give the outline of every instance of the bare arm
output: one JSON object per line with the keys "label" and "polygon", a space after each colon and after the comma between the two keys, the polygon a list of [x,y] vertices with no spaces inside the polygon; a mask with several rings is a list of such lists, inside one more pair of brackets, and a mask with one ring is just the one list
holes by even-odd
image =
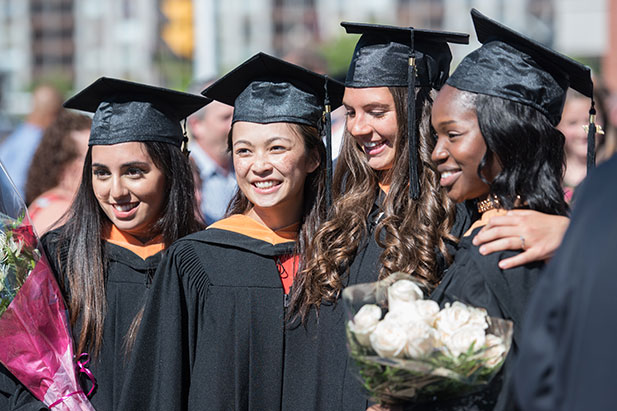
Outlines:
{"label": "bare arm", "polygon": [[499,268],[504,269],[516,267],[535,261],[547,260],[552,256],[561,243],[569,224],[569,218],[561,216],[551,215],[531,210],[511,210],[505,215],[491,218],[486,226],[473,239],[473,245],[481,245],[480,253],[484,255],[499,251],[524,249],[524,251],[517,255],[500,261]]}

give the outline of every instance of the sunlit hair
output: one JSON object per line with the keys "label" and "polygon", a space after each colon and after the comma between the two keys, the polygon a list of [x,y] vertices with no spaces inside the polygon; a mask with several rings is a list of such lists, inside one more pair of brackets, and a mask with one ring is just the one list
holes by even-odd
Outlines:
{"label": "sunlit hair", "polygon": [[[379,279],[398,271],[412,273],[416,279],[430,287],[434,287],[442,277],[437,262],[437,249],[450,262],[446,247],[446,240],[456,240],[449,234],[454,222],[455,212],[453,204],[440,189],[439,176],[431,160],[431,154],[435,141],[430,128],[430,112],[436,92],[428,88],[419,88],[416,92],[416,106],[418,122],[420,164],[417,165],[420,179],[421,197],[415,201],[409,197],[409,160],[407,130],[407,88],[389,88],[394,100],[398,125],[394,164],[389,171],[374,171],[368,164],[365,153],[350,134],[346,131],[333,182],[335,198],[329,219],[323,225],[307,248],[306,257],[306,268],[299,274],[291,304],[294,313],[304,319],[312,307],[319,307],[322,301],[333,301],[337,299],[341,291],[350,267],[362,241],[368,234],[368,217],[379,193],[380,176],[391,182],[390,188],[381,206],[383,214],[375,229],[375,239],[383,249],[380,259],[382,266],[379,273]],[[381,173],[391,173],[388,177]]]}
{"label": "sunlit hair", "polygon": [[[568,210],[561,185],[565,161],[564,147],[565,139],[562,133],[551,124],[546,116],[530,106],[493,96],[477,94],[474,101],[480,131],[487,146],[487,150],[478,167],[478,176],[491,187],[489,194],[498,198],[501,206],[506,209],[524,207],[550,214],[565,215]],[[481,170],[494,161],[498,161],[502,170],[489,183],[483,176]]]}
{"label": "sunlit hair", "polygon": [[[306,156],[316,152],[319,157],[319,165],[313,172],[308,174],[304,184],[303,207],[296,247],[296,253],[301,256],[305,255],[307,245],[325,219],[326,214],[325,193],[325,177],[326,152],[318,128],[306,125],[287,123],[291,131],[303,139]],[[228,207],[226,214],[228,216],[235,214],[246,214],[253,206],[243,192],[238,188]],[[228,138],[228,148],[231,152],[232,146],[233,125]],[[303,268],[304,262],[301,258],[299,272]]]}
{"label": "sunlit hair", "polygon": [[[92,180],[92,148],[89,148],[84,165],[81,184],[75,199],[69,211],[67,222],[57,236],[52,237],[57,251],[56,255],[48,257],[56,259],[56,265],[59,269],[60,284],[68,297],[70,320],[73,326],[79,321],[81,328],[79,334],[75,335],[77,352],[89,352],[95,355],[99,353],[103,339],[103,326],[106,314],[106,275],[108,260],[105,251],[103,235],[105,226],[112,224],[100,206],[94,194]],[[161,234],[166,248],[178,238],[200,230],[203,226],[195,217],[195,203],[192,173],[187,158],[178,147],[166,143],[152,142],[144,142],[146,149],[154,164],[163,174],[165,178],[164,187],[160,187],[160,192],[165,194],[165,202],[161,214],[152,227],[152,234],[157,235]],[[143,307],[134,320],[126,338],[128,346],[132,345],[143,311]]]}

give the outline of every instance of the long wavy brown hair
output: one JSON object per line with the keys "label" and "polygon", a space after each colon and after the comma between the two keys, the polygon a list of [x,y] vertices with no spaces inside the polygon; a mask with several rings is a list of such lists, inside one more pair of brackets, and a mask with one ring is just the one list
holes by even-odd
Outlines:
{"label": "long wavy brown hair", "polygon": [[[325,219],[326,215],[325,194],[326,152],[318,128],[306,125],[289,123],[290,129],[303,139],[307,155],[316,150],[319,157],[319,166],[311,173],[307,175],[304,187],[304,194],[303,209],[295,252],[300,256],[305,255],[306,249],[308,245]],[[239,188],[230,202],[226,213],[227,217],[234,214],[246,214],[253,205]],[[233,125],[228,138],[228,148],[231,152],[232,143]],[[304,262],[300,260],[299,271],[303,270]]]}
{"label": "long wavy brown hair", "polygon": [[381,206],[383,216],[377,225],[374,233],[376,241],[383,249],[380,259],[382,266],[378,275],[380,279],[398,271],[412,273],[419,281],[432,288],[437,284],[441,277],[437,263],[437,250],[445,256],[448,263],[452,260],[447,254],[446,240],[457,241],[450,233],[455,217],[455,206],[440,189],[439,176],[431,160],[434,139],[430,123],[430,112],[436,91],[429,88],[417,88],[416,93],[416,114],[419,137],[419,156],[418,173],[420,178],[421,194],[416,202],[409,197],[409,160],[407,130],[407,87],[391,87],[398,123],[398,134],[394,164],[390,170],[379,172],[371,169],[365,158],[365,152],[346,131],[333,182],[334,199],[328,220],[323,225],[307,248],[305,268],[299,273],[291,303],[292,312],[304,320],[312,306],[319,308],[322,301],[335,301],[341,292],[345,277],[362,241],[368,234],[368,217],[379,193],[379,181],[390,181],[390,188]]}

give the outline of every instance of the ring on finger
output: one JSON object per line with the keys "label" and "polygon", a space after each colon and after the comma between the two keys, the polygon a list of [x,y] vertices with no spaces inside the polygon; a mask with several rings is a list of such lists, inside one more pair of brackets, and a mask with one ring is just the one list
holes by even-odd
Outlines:
{"label": "ring on finger", "polygon": [[521,245],[521,249],[524,250],[526,250],[526,246],[525,239],[523,236],[520,236]]}

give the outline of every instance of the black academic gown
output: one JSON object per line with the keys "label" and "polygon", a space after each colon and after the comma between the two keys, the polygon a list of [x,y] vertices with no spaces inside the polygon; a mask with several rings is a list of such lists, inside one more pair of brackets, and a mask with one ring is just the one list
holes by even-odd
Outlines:
{"label": "black academic gown", "polygon": [[617,408],[616,384],[617,380],[617,271],[616,265],[617,247],[617,191],[615,184],[617,173],[617,156],[595,170],[577,191],[577,198],[570,225],[562,244],[548,266],[532,297],[524,326],[518,364],[515,373],[516,390],[522,410],[608,410]]}
{"label": "black academic gown", "polygon": [[[286,378],[287,383],[283,398],[283,410],[302,410],[337,411],[341,410],[364,411],[370,404],[367,393],[362,386],[360,378],[348,351],[345,325],[347,320],[341,300],[334,303],[322,303],[318,314],[312,309],[304,325],[292,325],[294,332],[288,334],[289,347],[302,345],[303,349],[290,352],[287,357]],[[349,275],[344,277],[346,286],[377,281],[381,264],[379,259],[383,250],[375,241],[375,229],[381,215],[381,197],[379,197],[373,207],[368,219],[368,234],[361,242],[355,257],[349,269]],[[457,237],[462,235],[471,223],[471,213],[463,204],[457,207],[456,223],[451,233]]]}
{"label": "black academic gown", "polygon": [[[125,336],[134,318],[145,302],[145,293],[163,253],[158,253],[145,260],[125,248],[106,242],[105,253],[109,262],[106,281],[107,310],[105,318],[101,351],[97,359],[92,358],[87,366],[96,378],[97,386],[90,400],[97,411],[118,410],[118,402],[124,380],[124,371],[128,361],[125,355]],[[0,372],[0,409],[25,411],[47,409],[20,384],[16,384],[14,380]],[[56,264],[56,242],[59,231],[53,231],[44,236],[41,241],[54,273],[65,273],[62,268],[66,260],[66,249],[61,250],[61,265]],[[85,393],[90,389],[90,381],[82,373],[81,382]],[[73,335],[77,338],[80,328],[79,322],[73,329]]]}
{"label": "black academic gown", "polygon": [[494,253],[484,256],[479,253],[479,247],[472,244],[472,239],[481,228],[476,228],[472,234],[461,239],[453,263],[446,272],[441,282],[431,295],[431,299],[437,301],[442,307],[446,303],[460,301],[472,306],[485,308],[489,316],[503,318],[513,321],[514,329],[512,346],[507,359],[501,371],[485,389],[477,393],[452,401],[438,401],[410,408],[416,410],[424,409],[439,410],[499,410],[514,409],[514,398],[508,386],[512,364],[520,346],[521,326],[529,298],[538,280],[544,263],[531,263],[521,267],[503,270],[498,267],[499,261],[517,254],[519,252],[507,251]]}
{"label": "black academic gown", "polygon": [[225,229],[210,228],[179,240],[169,250],[154,278],[152,288],[129,367],[129,371],[120,406],[121,410],[274,410],[280,410],[286,365],[285,353],[288,348],[292,350],[301,347],[287,347],[285,321],[287,297],[284,292],[276,263],[276,256],[292,254],[295,246],[293,241],[275,244]]}

